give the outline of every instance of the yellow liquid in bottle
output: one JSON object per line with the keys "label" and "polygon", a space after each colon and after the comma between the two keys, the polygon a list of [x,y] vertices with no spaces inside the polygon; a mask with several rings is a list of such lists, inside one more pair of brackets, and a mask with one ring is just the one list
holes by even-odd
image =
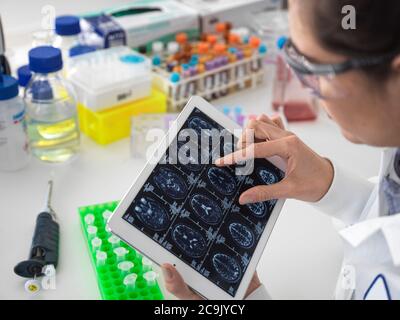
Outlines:
{"label": "yellow liquid in bottle", "polygon": [[79,152],[80,136],[77,118],[73,117],[68,119],[57,122],[48,123],[32,119],[28,119],[28,132],[30,137],[32,153],[39,159],[46,162],[56,163],[63,162],[70,160]]}

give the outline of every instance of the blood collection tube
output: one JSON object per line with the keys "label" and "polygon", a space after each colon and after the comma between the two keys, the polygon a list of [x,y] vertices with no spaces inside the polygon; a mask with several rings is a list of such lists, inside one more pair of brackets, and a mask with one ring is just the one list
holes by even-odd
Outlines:
{"label": "blood collection tube", "polygon": [[[204,85],[206,93],[206,97],[207,99],[211,99],[212,97],[212,93],[214,85],[214,75],[212,74],[208,75],[207,75],[204,81],[205,82]],[[207,72],[211,72],[213,71],[215,67],[213,66],[215,65],[213,60],[206,62],[205,67]]]}
{"label": "blood collection tube", "polygon": [[134,268],[134,263],[130,261],[123,261],[118,263],[118,268],[124,277],[125,276],[129,274],[131,269]]}
{"label": "blood collection tube", "polygon": [[96,237],[91,240],[92,249],[95,251],[99,250],[102,244],[102,240],[100,238]]}
{"label": "blood collection tube", "polygon": [[97,267],[101,267],[105,265],[107,258],[107,253],[103,251],[97,251],[96,254],[96,263]]}
{"label": "blood collection tube", "polygon": [[133,291],[136,287],[136,283],[138,275],[134,273],[132,273],[125,276],[123,282],[124,285],[128,291]]}
{"label": "blood collection tube", "polygon": [[120,262],[124,261],[126,256],[129,251],[123,247],[118,247],[113,250],[113,251],[117,258],[117,262]]}
{"label": "blood collection tube", "polygon": [[157,273],[153,271],[147,271],[147,272],[143,274],[143,278],[145,279],[147,284],[149,287],[154,286],[156,285]]}
{"label": "blood collection tube", "polygon": [[172,84],[171,91],[171,96],[173,100],[178,101],[180,97],[180,91],[181,87],[179,84],[181,77],[179,73],[177,72],[173,72],[170,77],[170,80]]}
{"label": "blood collection tube", "polygon": [[93,224],[95,221],[95,216],[92,214],[87,214],[84,218],[86,225],[93,225]]}

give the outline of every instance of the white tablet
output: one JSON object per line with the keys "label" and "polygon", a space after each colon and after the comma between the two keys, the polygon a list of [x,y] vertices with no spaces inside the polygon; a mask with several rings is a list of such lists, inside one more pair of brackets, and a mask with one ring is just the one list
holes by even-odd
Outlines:
{"label": "white tablet", "polygon": [[[237,143],[240,128],[230,119],[200,97],[193,97],[176,120],[176,130],[170,130],[151,161],[144,168],[122,200],[109,221],[109,227],[114,234],[158,264],[169,263],[174,265],[191,288],[207,299],[243,299],[254,272],[285,200],[277,200],[241,206],[238,201],[240,194],[246,190],[257,185],[276,183],[284,177],[284,164],[279,158],[267,159],[255,159],[254,169],[249,175],[238,175],[236,166],[219,168],[212,164],[212,160],[232,151],[232,146]],[[216,131],[225,133],[216,142],[211,139]],[[193,140],[192,132],[202,134],[197,140]]]}

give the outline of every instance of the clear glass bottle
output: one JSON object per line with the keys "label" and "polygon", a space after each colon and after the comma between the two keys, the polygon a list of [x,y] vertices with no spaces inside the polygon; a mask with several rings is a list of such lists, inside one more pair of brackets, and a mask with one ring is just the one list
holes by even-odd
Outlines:
{"label": "clear glass bottle", "polygon": [[31,79],[25,90],[24,98],[27,108],[27,119],[28,133],[32,155],[45,162],[56,163],[68,161],[74,158],[79,151],[80,141],[80,136],[75,95],[72,87],[62,76],[61,72],[63,64],[60,50],[53,47],[44,46],[32,49],[29,53],[29,67],[33,74]]}
{"label": "clear glass bottle", "polygon": [[58,16],[55,20],[55,30],[56,36],[54,40],[54,47],[59,48],[62,52],[64,62],[69,58],[69,52],[71,48],[79,44],[79,34],[81,33],[80,22],[79,17],[68,15]]}
{"label": "clear glass bottle", "polygon": [[26,133],[25,114],[25,106],[22,99],[18,95],[18,84],[17,80],[10,76],[0,74],[0,170],[5,171],[15,171],[21,169],[27,165],[30,159],[29,154],[28,141]]}

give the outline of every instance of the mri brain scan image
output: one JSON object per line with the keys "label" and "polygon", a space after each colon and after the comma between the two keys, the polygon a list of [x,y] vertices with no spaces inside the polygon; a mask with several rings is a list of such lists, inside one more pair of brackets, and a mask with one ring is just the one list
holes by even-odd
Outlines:
{"label": "mri brain scan image", "polygon": [[246,226],[239,223],[231,223],[229,226],[229,231],[234,241],[240,246],[244,248],[249,248],[253,246],[254,242],[254,235],[252,231]]}
{"label": "mri brain scan image", "polygon": [[166,194],[172,198],[177,199],[181,199],[185,198],[186,194],[187,194],[188,188],[184,180],[179,176],[175,172],[165,168],[160,168],[158,174],[154,176],[153,180],[160,189]]}
{"label": "mri brain scan image", "polygon": [[267,169],[262,167],[257,170],[257,174],[264,184],[268,185],[276,183],[279,179],[278,178],[274,173]]}
{"label": "mri brain scan image", "polygon": [[154,199],[146,197],[142,197],[135,206],[134,210],[139,220],[149,228],[156,231],[161,231],[167,229],[169,224],[169,217],[167,213],[163,207],[157,202]]}
{"label": "mri brain scan image", "polygon": [[[205,281],[210,281],[234,298],[253,257],[255,250],[277,201],[274,200],[240,206],[239,199],[240,194],[253,187],[259,185],[276,183],[283,178],[283,173],[266,159],[256,159],[254,169],[249,178],[237,176],[234,166],[215,167],[210,160],[234,152],[238,139],[227,131],[217,122],[196,107],[184,123],[166,152],[161,156],[161,160],[151,171],[130,205],[123,219],[148,237],[148,239],[167,251],[203,277]],[[193,131],[200,135],[204,133],[202,129],[212,133],[220,132],[218,137],[209,137],[207,144],[202,147],[200,139],[193,140]],[[192,129],[189,133],[186,129]]]}
{"label": "mri brain scan image", "polygon": [[232,257],[228,255],[222,253],[218,253],[213,256],[212,261],[213,266],[215,270],[224,281],[231,283],[235,283],[240,279],[241,275],[241,269],[239,263]]}
{"label": "mri brain scan image", "polygon": [[201,163],[201,155],[200,151],[197,151],[197,155],[196,156],[195,152],[191,152],[191,148],[192,148],[190,144],[182,142],[178,142],[178,156],[179,164],[186,166],[189,170],[194,171],[200,171],[203,167]]}
{"label": "mri brain scan image", "polygon": [[217,202],[206,196],[199,194],[195,194],[191,199],[190,203],[193,210],[200,219],[204,222],[208,224],[214,225],[219,223],[223,217],[223,213],[220,207]]}
{"label": "mri brain scan image", "polygon": [[[201,136],[202,130],[212,130],[213,128],[213,127],[210,123],[199,117],[196,116],[190,119],[188,124],[189,128],[195,130],[199,136],[200,138]],[[211,133],[205,131],[204,133],[209,135]]]}
{"label": "mri brain scan image", "polygon": [[205,239],[199,232],[188,226],[181,224],[177,224],[172,233],[173,239],[179,248],[187,255],[191,257],[200,257],[204,254],[207,247]]}
{"label": "mri brain scan image", "polygon": [[246,204],[246,206],[250,211],[256,218],[262,218],[266,215],[267,211],[267,207],[264,202],[259,202],[261,203]]}
{"label": "mri brain scan image", "polygon": [[232,175],[222,168],[213,167],[208,170],[207,176],[208,174],[208,178],[215,190],[224,195],[230,195],[234,193],[236,189],[236,183],[235,179]]}

